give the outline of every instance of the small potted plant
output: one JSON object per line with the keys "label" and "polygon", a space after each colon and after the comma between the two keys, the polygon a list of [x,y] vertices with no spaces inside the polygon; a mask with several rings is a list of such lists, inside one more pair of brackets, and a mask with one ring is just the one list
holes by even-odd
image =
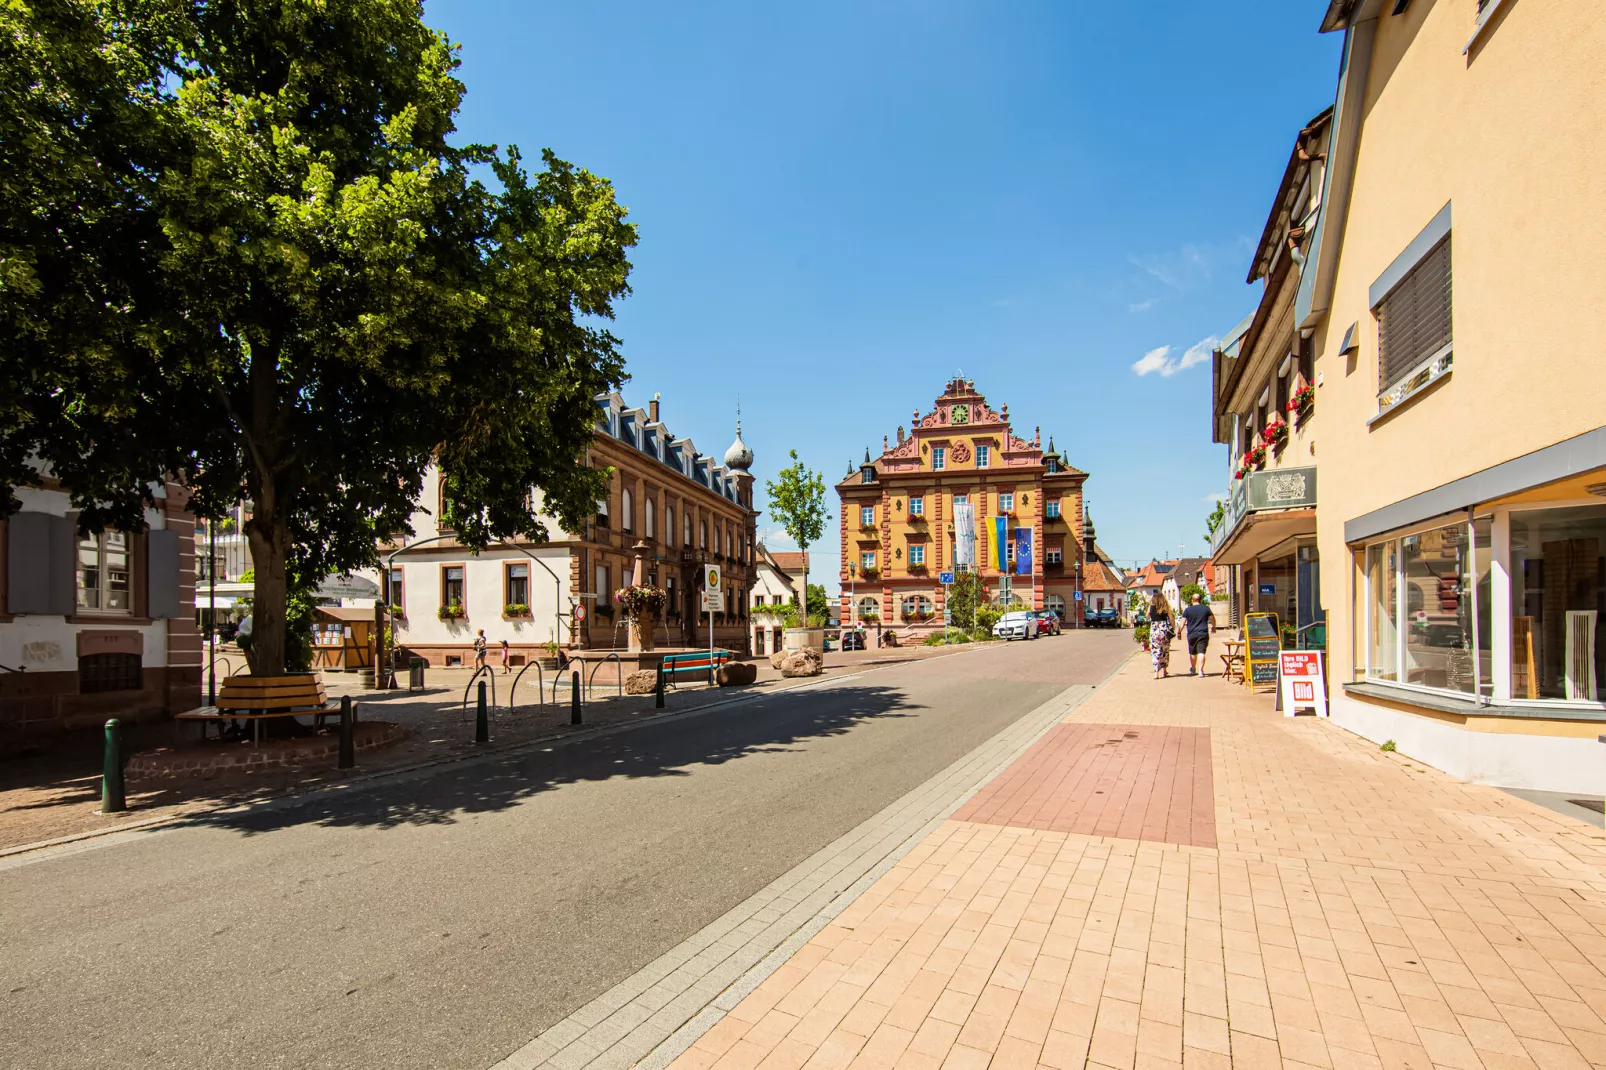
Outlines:
{"label": "small potted plant", "polygon": [[466,609],[460,602],[439,606],[438,617],[441,621],[458,621],[466,618]]}
{"label": "small potted plant", "polygon": [[540,645],[541,654],[537,658],[538,667],[545,671],[555,670],[561,667],[558,643],[550,640]]}
{"label": "small potted plant", "polygon": [[388,607],[391,618],[398,620],[406,620],[406,612],[404,606],[397,604],[393,604]]}
{"label": "small potted plant", "polygon": [[507,603],[504,608],[504,616],[509,619],[528,619],[531,615],[530,605],[522,603]]}

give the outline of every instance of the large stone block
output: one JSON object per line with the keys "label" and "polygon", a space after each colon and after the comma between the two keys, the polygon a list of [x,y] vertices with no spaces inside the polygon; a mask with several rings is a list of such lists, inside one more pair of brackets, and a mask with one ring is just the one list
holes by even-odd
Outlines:
{"label": "large stone block", "polygon": [[627,695],[642,695],[653,694],[656,689],[657,670],[640,670],[627,674],[624,680],[624,690]]}
{"label": "large stone block", "polygon": [[816,676],[823,672],[823,656],[819,651],[809,648],[788,652],[779,667],[782,676],[787,678]]}
{"label": "large stone block", "polygon": [[757,667],[751,663],[731,662],[719,668],[717,674],[718,685],[722,687],[746,685],[754,683],[756,679]]}

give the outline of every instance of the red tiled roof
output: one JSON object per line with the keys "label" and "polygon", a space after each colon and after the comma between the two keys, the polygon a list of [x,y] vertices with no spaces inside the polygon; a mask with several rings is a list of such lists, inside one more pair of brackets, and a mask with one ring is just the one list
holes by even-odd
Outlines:
{"label": "red tiled roof", "polygon": [[777,552],[771,551],[770,555],[780,569],[793,579],[800,579],[809,562],[807,552]]}
{"label": "red tiled roof", "polygon": [[1102,561],[1090,560],[1084,566],[1082,587],[1085,591],[1104,592],[1124,590],[1124,585]]}

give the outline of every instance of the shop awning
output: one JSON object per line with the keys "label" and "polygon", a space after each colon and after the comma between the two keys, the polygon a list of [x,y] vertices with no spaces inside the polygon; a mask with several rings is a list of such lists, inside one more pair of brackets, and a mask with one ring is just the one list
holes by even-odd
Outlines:
{"label": "shop awning", "polygon": [[1255,559],[1262,553],[1292,537],[1301,536],[1314,536],[1316,532],[1316,509],[1311,508],[1276,511],[1261,511],[1247,514],[1222,543],[1220,548],[1212,559],[1212,563],[1219,566],[1244,564]]}

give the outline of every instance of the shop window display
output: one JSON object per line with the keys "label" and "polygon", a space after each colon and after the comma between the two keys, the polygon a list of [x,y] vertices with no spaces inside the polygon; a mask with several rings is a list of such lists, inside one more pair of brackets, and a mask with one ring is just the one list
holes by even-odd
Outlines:
{"label": "shop window display", "polygon": [[1513,698],[1600,702],[1599,667],[1606,656],[1606,639],[1598,623],[1606,601],[1606,505],[1512,512],[1510,525],[1512,674]]}

